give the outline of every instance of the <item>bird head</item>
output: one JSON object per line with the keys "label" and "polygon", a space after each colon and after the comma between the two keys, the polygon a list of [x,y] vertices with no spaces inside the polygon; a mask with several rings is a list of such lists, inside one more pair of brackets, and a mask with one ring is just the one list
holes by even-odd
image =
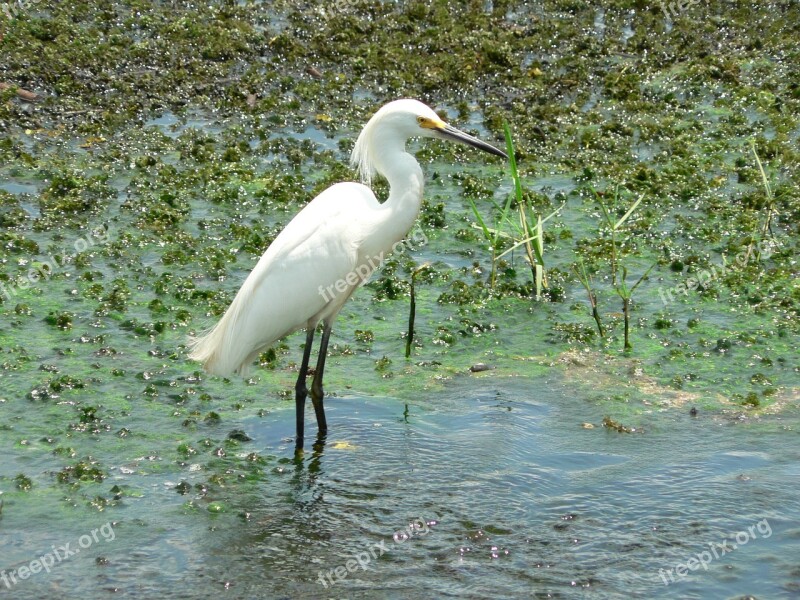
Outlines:
{"label": "bird head", "polygon": [[384,142],[391,140],[404,145],[409,138],[418,137],[434,138],[466,144],[500,157],[507,158],[507,154],[491,145],[446,123],[429,107],[421,102],[411,99],[400,99],[389,103],[380,108],[364,127],[353,150],[351,163],[358,168],[363,180],[368,183],[374,172],[372,150],[376,141],[380,140]]}

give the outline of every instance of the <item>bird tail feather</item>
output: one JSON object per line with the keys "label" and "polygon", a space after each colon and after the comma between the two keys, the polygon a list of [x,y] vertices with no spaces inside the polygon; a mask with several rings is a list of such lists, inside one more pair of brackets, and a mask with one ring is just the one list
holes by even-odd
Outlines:
{"label": "bird tail feather", "polygon": [[244,302],[245,290],[240,290],[233,302],[218,323],[213,327],[198,336],[190,336],[188,344],[191,349],[189,358],[201,363],[205,371],[215,375],[226,376],[236,373],[243,376],[247,375],[250,363],[258,353],[257,349],[247,348],[241,345],[242,337],[239,325],[239,316]]}

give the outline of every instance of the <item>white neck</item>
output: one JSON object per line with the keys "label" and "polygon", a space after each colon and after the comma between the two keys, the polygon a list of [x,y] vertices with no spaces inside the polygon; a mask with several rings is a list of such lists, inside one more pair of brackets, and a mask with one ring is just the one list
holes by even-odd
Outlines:
{"label": "white neck", "polygon": [[421,208],[424,180],[422,171],[416,159],[404,149],[403,143],[392,146],[386,144],[375,156],[375,169],[388,180],[390,191],[387,201],[383,203],[380,219],[381,237],[387,244],[386,248],[403,239],[412,227]]}

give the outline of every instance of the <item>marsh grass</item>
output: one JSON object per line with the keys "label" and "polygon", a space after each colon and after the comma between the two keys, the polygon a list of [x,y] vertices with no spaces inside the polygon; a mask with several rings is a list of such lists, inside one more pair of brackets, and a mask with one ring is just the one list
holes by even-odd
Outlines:
{"label": "marsh grass", "polygon": [[418,274],[428,268],[430,263],[427,262],[415,268],[411,273],[410,284],[410,300],[408,324],[405,351],[405,359],[410,358],[413,343],[416,313],[416,283]]}
{"label": "marsh grass", "polygon": [[506,220],[514,197],[510,194],[502,208],[496,203],[493,204],[499,211],[499,215],[493,227],[489,227],[481,214],[472,198],[468,198],[473,213],[489,247],[491,258],[491,266],[489,282],[491,290],[494,290],[496,282],[497,262],[499,259],[498,253],[501,245],[501,240],[510,237],[502,231],[502,225]]}
{"label": "marsh grass", "polygon": [[[773,219],[776,215],[776,199],[774,194],[768,177],[755,147],[755,142],[751,140],[751,150],[757,165],[767,202],[767,213],[763,223],[760,229],[758,238],[751,241],[747,250],[747,258],[749,258],[757,244],[765,239],[772,234],[772,223]],[[760,251],[756,248],[756,259],[761,260]]]}
{"label": "marsh grass", "polygon": [[[624,349],[630,351],[633,347],[630,341],[630,307],[634,292],[645,279],[655,265],[655,263],[646,270],[632,286],[628,286],[627,279],[628,274],[626,266],[620,263],[619,235],[628,220],[644,198],[644,194],[641,194],[621,217],[615,221],[601,194],[591,188],[594,195],[600,205],[611,236],[611,255],[610,259],[612,286],[617,295],[622,299],[623,305],[624,331]],[[590,301],[595,319],[600,329],[596,298],[584,269],[579,278],[589,293]],[[620,203],[620,188],[618,184],[614,190],[611,209],[615,209]]]}
{"label": "marsh grass", "polygon": [[574,270],[579,280],[587,292],[592,312],[592,316],[595,321],[599,336],[604,339],[605,333],[598,308],[597,295],[592,286],[592,281],[587,271],[582,258],[579,258],[577,265],[574,266]]}
{"label": "marsh grass", "polygon": [[[547,281],[544,257],[544,223],[557,214],[562,209],[563,205],[545,217],[536,212],[524,195],[516,160],[516,155],[509,125],[504,121],[503,125],[509,164],[509,169],[515,192],[509,195],[502,207],[494,203],[499,215],[493,228],[488,226],[474,203],[470,198],[470,205],[491,251],[491,261],[490,288],[494,289],[496,281],[496,262],[522,245],[527,260],[535,287],[535,295],[537,300],[541,298],[542,290],[547,287]],[[502,241],[510,241],[511,245],[498,254]],[[517,207],[516,219],[511,217],[513,202]],[[509,227],[510,233],[504,230],[505,225]]]}
{"label": "marsh grass", "polygon": [[622,265],[622,277],[616,286],[615,284],[615,290],[623,302],[624,332],[624,350],[632,350],[633,346],[630,342],[630,306],[632,299],[633,293],[636,289],[646,278],[649,273],[655,265],[654,262],[629,289],[626,281],[627,277],[627,268]]}

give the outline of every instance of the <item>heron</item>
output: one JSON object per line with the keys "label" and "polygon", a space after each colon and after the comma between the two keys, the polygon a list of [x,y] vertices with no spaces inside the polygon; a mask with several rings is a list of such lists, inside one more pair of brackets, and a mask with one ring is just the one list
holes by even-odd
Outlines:
{"label": "heron", "polygon": [[[323,403],[323,379],[329,339],[336,316],[356,289],[367,282],[372,273],[412,228],[422,205],[424,181],[422,169],[413,155],[405,150],[409,138],[434,138],[466,144],[500,157],[508,158],[505,152],[444,122],[433,109],[417,100],[401,99],[384,104],[370,119],[359,134],[351,155],[351,164],[359,173],[362,183],[348,182],[337,183],[320,193],[295,216],[268,247],[217,324],[204,334],[190,339],[190,359],[200,362],[208,374],[227,376],[236,373],[244,377],[259,354],[280,339],[305,327],[306,339],[295,389],[296,413],[296,448],[303,449],[305,404],[308,395],[307,380],[315,332],[321,322],[323,327],[311,388],[311,397],[320,436],[326,435],[327,425]],[[369,186],[375,174],[385,177],[389,185],[388,199],[381,204]]]}

